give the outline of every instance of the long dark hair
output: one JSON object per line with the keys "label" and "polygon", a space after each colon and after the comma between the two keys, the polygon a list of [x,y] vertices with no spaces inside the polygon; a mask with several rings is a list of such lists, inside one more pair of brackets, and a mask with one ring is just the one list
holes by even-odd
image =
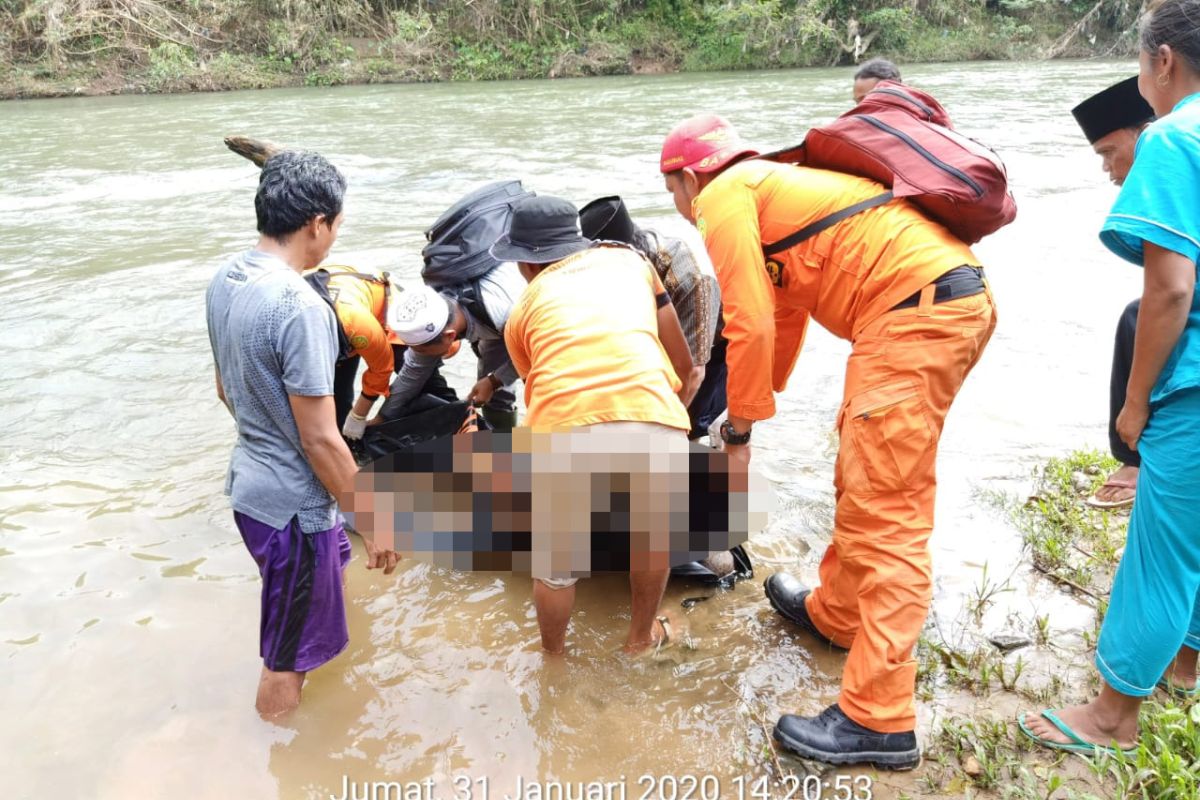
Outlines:
{"label": "long dark hair", "polygon": [[1140,41],[1142,49],[1154,55],[1162,45],[1166,45],[1188,64],[1193,72],[1200,76],[1200,0],[1165,0],[1151,10],[1142,21]]}

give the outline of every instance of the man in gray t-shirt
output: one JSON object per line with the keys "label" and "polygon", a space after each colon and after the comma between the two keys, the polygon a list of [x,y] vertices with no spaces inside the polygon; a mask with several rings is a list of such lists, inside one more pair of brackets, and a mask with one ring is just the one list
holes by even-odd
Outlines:
{"label": "man in gray t-shirt", "polygon": [[210,340],[226,398],[235,411],[239,436],[232,455],[225,486],[234,510],[280,530],[295,516],[304,534],[333,529],[337,503],[309,465],[289,402],[289,396],[316,397],[332,396],[334,367],[338,355],[337,322],[332,309],[276,254],[255,250],[237,255],[219,270],[207,292],[207,311]]}
{"label": "man in gray t-shirt", "polygon": [[[306,673],[335,657],[349,643],[340,575],[350,556],[350,543],[338,519],[336,498],[351,491],[357,466],[337,428],[334,403],[334,367],[338,354],[337,321],[333,311],[301,277],[301,272],[322,262],[336,239],[341,222],[345,180],[333,166],[317,154],[286,151],[270,158],[263,167],[255,200],[260,238],[254,249],[234,257],[216,272],[206,296],[208,330],[216,368],[216,391],[235,419],[238,434],[226,480],[237,527],[262,576],[260,651],[264,664],[255,705],[265,718],[293,709],[299,702]],[[396,567],[396,553],[378,551],[368,542],[368,567],[383,566],[388,574]]]}

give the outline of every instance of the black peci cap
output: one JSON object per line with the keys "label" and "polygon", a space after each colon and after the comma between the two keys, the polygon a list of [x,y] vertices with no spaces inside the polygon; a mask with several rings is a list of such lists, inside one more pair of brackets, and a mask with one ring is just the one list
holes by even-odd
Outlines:
{"label": "black peci cap", "polygon": [[1138,78],[1134,76],[1107,88],[1085,100],[1072,109],[1072,114],[1083,131],[1089,142],[1093,144],[1104,137],[1123,128],[1134,127],[1153,120],[1155,115],[1153,110],[1140,94],[1137,87]]}
{"label": "black peci cap", "polygon": [[636,244],[635,237],[638,231],[622,199],[618,196],[610,196],[593,200],[580,210],[580,222],[583,236],[589,239],[620,242],[630,245]]}

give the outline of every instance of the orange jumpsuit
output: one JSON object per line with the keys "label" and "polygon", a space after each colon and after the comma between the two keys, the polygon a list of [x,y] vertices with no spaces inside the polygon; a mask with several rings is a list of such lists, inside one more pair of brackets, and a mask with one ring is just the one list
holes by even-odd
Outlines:
{"label": "orange jumpsuit", "polygon": [[369,396],[388,397],[394,369],[393,337],[386,324],[387,283],[367,280],[352,276],[358,270],[342,266],[323,266],[331,274],[328,284],[338,318],[353,349],[351,356],[361,355],[367,366],[362,378],[362,392]]}
{"label": "orange jumpsuit", "polygon": [[[834,172],[750,159],[734,165],[712,180],[692,202],[696,223],[714,265],[722,293],[728,353],[728,413],[756,421],[775,414],[774,392],[783,390],[799,353],[810,317],[853,345],[838,422],[840,441],[834,477],[837,500],[833,538],[820,567],[821,583],[808,598],[807,608],[818,629],[849,650],[839,705],[851,719],[877,732],[901,732],[915,729],[914,689],[917,664],[912,656],[932,598],[932,567],[927,545],[933,527],[936,448],[946,415],[955,396],[994,331],[995,315],[990,292],[933,305],[933,281],[958,266],[979,264],[970,249],[906,201],[896,200],[852,217],[767,261],[761,249],[828,214],[885,191],[878,183]],[[892,311],[894,306],[921,291],[920,306]]]}

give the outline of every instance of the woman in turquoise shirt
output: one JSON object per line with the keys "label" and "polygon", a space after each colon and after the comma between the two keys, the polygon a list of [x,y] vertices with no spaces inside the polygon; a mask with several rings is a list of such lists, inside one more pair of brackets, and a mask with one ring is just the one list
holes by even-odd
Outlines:
{"label": "woman in turquoise shirt", "polygon": [[1139,89],[1159,118],[1139,137],[1133,167],[1101,231],[1101,240],[1112,252],[1144,268],[1144,290],[1126,402],[1117,420],[1117,434],[1143,457],[1126,545],[1097,647],[1096,664],[1104,683],[1099,697],[1088,704],[1019,717],[1020,729],[1037,742],[1050,748],[1090,753],[1135,747],[1140,704],[1159,686],[1175,697],[1196,694],[1196,664],[1200,641],[1200,296],[1196,292],[1200,242],[1200,0],[1165,0],[1142,22]]}

